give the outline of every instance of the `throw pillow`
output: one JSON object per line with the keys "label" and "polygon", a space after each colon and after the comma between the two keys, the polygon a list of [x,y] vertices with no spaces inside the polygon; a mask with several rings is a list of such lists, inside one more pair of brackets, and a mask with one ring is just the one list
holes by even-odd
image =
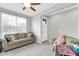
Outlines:
{"label": "throw pillow", "polygon": [[9,42],[15,40],[15,37],[12,35],[8,35],[4,37],[6,38],[5,39]]}
{"label": "throw pillow", "polygon": [[28,37],[31,38],[33,37],[33,33],[28,33]]}

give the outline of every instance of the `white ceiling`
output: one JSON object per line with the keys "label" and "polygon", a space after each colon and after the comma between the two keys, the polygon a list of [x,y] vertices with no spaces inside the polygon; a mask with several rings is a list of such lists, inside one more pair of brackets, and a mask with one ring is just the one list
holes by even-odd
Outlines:
{"label": "white ceiling", "polygon": [[34,6],[37,11],[35,12],[29,9],[23,10],[22,11],[23,5],[20,3],[0,3],[0,8],[4,8],[5,9],[14,11],[28,16],[33,16],[42,12],[56,5],[56,3],[41,3],[40,5],[36,6]]}

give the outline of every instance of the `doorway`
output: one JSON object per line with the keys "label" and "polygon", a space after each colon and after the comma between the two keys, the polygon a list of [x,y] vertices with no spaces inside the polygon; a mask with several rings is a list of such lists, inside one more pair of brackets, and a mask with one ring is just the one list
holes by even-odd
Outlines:
{"label": "doorway", "polygon": [[41,35],[42,39],[42,43],[43,42],[47,40],[47,36],[48,26],[47,28],[48,23],[48,19],[46,17],[42,17],[42,37]]}

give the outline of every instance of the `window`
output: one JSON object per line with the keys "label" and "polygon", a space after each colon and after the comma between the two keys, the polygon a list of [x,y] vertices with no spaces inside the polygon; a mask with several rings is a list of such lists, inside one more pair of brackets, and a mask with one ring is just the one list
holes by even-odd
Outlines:
{"label": "window", "polygon": [[17,33],[26,32],[26,26],[27,22],[26,24],[26,18],[24,18],[12,15],[4,13],[2,13],[1,15],[1,19],[2,23],[1,21],[2,25],[2,35],[3,35],[7,33]]}
{"label": "window", "polygon": [[17,32],[26,32],[26,19],[25,18],[17,17]]}
{"label": "window", "polygon": [[2,15],[2,25],[5,26],[16,26],[16,16],[11,15],[3,13],[2,13],[1,17]]}

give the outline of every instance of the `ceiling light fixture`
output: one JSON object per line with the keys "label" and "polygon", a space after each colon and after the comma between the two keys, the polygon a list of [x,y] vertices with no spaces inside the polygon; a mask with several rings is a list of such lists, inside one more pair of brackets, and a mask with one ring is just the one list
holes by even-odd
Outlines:
{"label": "ceiling light fixture", "polygon": [[24,5],[26,8],[30,8],[31,4],[30,6],[30,3],[24,3]]}
{"label": "ceiling light fixture", "polygon": [[23,3],[24,7],[23,8],[24,11],[26,8],[29,8],[34,11],[36,11],[36,9],[32,6],[40,5],[40,3]]}

